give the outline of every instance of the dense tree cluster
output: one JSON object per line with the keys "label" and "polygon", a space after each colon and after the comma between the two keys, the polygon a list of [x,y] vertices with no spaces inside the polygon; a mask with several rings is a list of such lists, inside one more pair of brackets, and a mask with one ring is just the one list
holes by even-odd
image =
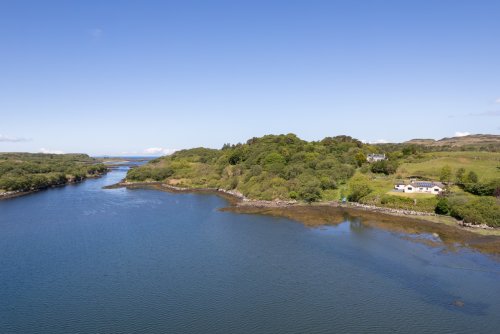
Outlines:
{"label": "dense tree cluster", "polygon": [[364,162],[365,151],[370,148],[359,141],[348,136],[329,137],[317,142],[308,142],[300,139],[294,134],[286,135],[270,135],[259,138],[252,138],[244,144],[225,144],[221,150],[201,148],[179,151],[170,156],[157,159],[144,166],[133,169],[127,174],[127,179],[133,181],[158,180],[173,180],[177,184],[188,187],[208,187],[230,189],[237,189],[250,198],[271,200],[276,199],[297,199],[311,202],[320,200],[325,191],[335,189],[353,176],[356,168]]}
{"label": "dense tree cluster", "polygon": [[448,211],[450,215],[467,223],[474,224],[485,224],[494,227],[500,227],[500,206],[496,198],[489,196],[479,196],[461,195],[455,194],[445,199]]}
{"label": "dense tree cluster", "polygon": [[43,189],[49,187],[82,180],[89,176],[96,175],[106,172],[107,168],[102,164],[86,155],[82,154],[65,154],[61,155],[51,154],[8,153],[7,153],[2,153],[0,156],[0,190],[7,191],[26,191]]}
{"label": "dense tree cluster", "polygon": [[371,164],[371,171],[374,173],[382,173],[386,175],[392,174],[396,173],[396,171],[398,167],[398,162],[395,160],[380,160],[382,161],[378,161]]}

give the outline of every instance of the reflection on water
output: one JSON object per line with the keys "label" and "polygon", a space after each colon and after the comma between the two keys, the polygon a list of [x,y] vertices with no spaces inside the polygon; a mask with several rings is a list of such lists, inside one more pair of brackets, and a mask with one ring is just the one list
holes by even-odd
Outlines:
{"label": "reflection on water", "polygon": [[157,191],[116,189],[103,190],[102,186],[115,183],[123,177],[126,169],[122,168],[100,179],[87,181],[82,184],[49,190],[14,200],[0,202],[0,333],[131,333],[328,333],[335,332],[494,333],[500,324],[500,286],[500,261],[464,247],[449,253],[445,234],[419,230],[417,225],[411,227],[414,232],[378,228],[388,223],[371,217],[357,218],[347,212],[312,217],[313,221],[331,224],[311,227],[280,217],[238,214],[218,211],[227,203],[217,196],[196,194],[171,194]]}
{"label": "reflection on water", "polygon": [[456,251],[462,248],[468,248],[490,254],[500,260],[500,240],[498,236],[478,234],[441,223],[436,223],[412,217],[405,217],[386,215],[374,212],[324,205],[305,205],[301,206],[281,207],[228,206],[222,211],[234,212],[246,214],[259,214],[289,218],[303,223],[311,227],[335,225],[348,221],[361,228],[369,226],[391,232],[419,242],[425,242],[429,245],[444,247],[450,251]]}

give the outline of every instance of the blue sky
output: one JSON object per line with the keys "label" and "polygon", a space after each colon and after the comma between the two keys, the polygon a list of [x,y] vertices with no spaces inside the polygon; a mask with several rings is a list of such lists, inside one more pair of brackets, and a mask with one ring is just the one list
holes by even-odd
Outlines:
{"label": "blue sky", "polygon": [[242,142],[254,136],[292,132],[307,140],[318,140],[326,136],[345,134],[367,141],[402,141],[414,138],[439,138],[467,133],[500,133],[500,1],[420,1],[271,1],[42,1],[0,0],[0,151],[41,151],[86,152],[92,154],[130,154],[159,153],[196,146],[221,147],[224,142]]}

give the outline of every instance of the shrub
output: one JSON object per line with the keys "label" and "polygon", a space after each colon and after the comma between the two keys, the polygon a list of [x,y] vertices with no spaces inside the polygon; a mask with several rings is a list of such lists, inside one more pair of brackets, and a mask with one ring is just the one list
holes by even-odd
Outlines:
{"label": "shrub", "polygon": [[362,175],[357,175],[351,179],[349,187],[349,191],[348,200],[354,202],[359,202],[362,198],[366,196],[372,192],[372,188],[370,186],[370,182],[368,178]]}
{"label": "shrub", "polygon": [[392,174],[396,172],[398,166],[397,162],[393,161],[385,160],[381,160],[383,161],[378,161],[371,164],[371,171],[375,173],[382,173],[387,175]]}
{"label": "shrub", "polygon": [[304,200],[309,203],[316,201],[320,199],[321,199],[321,192],[320,183],[316,180],[311,180],[304,184],[300,187],[299,194],[300,198]]}
{"label": "shrub", "polygon": [[435,213],[443,215],[445,215],[449,214],[450,210],[448,201],[446,197],[441,197],[438,201],[438,202],[435,208]]}
{"label": "shrub", "polygon": [[478,182],[478,178],[477,174],[473,171],[470,171],[467,175],[466,182],[469,183],[476,183]]}
{"label": "shrub", "polygon": [[325,190],[330,189],[336,189],[337,187],[337,185],[335,181],[332,177],[324,176],[320,178],[320,181],[321,189]]}
{"label": "shrub", "polygon": [[468,197],[463,196],[450,200],[450,214],[454,217],[462,220],[467,223],[474,224],[485,224],[494,227],[500,227],[500,205],[499,200],[492,197]]}

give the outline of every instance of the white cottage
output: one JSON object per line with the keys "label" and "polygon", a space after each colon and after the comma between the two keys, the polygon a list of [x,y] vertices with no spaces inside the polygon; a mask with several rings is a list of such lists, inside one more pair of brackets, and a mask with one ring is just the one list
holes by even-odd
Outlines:
{"label": "white cottage", "polygon": [[444,189],[444,185],[438,182],[422,181],[414,181],[408,184],[402,183],[396,183],[394,187],[395,190],[402,191],[406,193],[426,193],[437,194],[441,193]]}
{"label": "white cottage", "polygon": [[386,155],[384,154],[368,154],[367,157],[367,161],[370,162],[375,162],[379,161],[386,160]]}

